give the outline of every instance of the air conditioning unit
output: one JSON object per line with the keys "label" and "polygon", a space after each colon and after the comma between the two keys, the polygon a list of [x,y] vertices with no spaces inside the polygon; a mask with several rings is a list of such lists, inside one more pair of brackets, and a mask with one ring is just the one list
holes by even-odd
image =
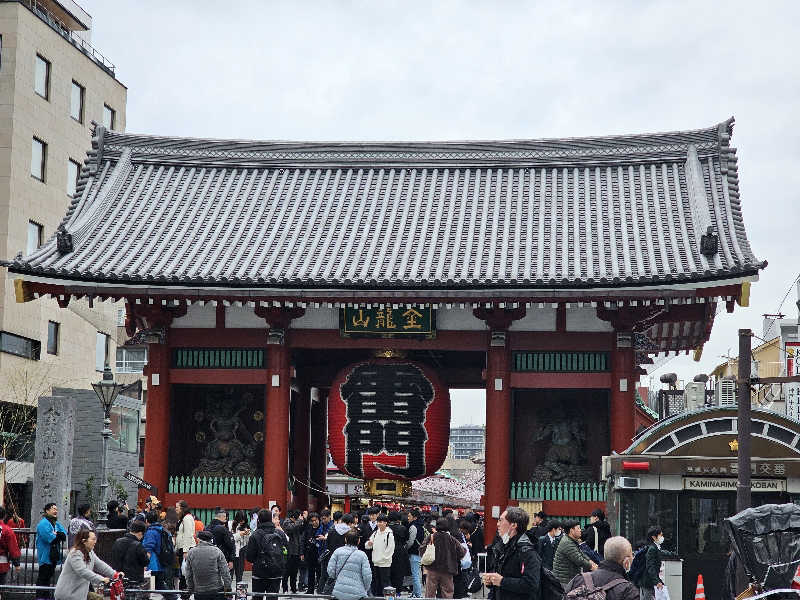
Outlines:
{"label": "air conditioning unit", "polygon": [[686,403],[686,407],[688,411],[702,409],[705,404],[705,384],[701,382],[689,382],[685,384],[684,391],[684,398]]}
{"label": "air conditioning unit", "polygon": [[718,407],[731,407],[737,405],[736,396],[736,381],[732,378],[724,378],[719,380],[715,389],[715,401]]}
{"label": "air conditioning unit", "polygon": [[640,479],[636,477],[628,477],[622,476],[618,478],[618,483],[617,487],[623,489],[640,489]]}

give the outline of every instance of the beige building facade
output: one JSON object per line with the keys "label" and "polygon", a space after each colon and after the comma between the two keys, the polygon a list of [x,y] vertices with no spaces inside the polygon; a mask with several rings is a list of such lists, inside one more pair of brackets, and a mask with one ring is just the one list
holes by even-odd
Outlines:
{"label": "beige building facade", "polygon": [[[127,88],[115,77],[113,65],[91,46],[91,17],[71,0],[26,0],[22,1],[0,1],[0,244],[2,258],[9,259],[21,252],[26,255],[53,236],[75,194],[75,183],[91,143],[92,121],[124,131]],[[89,304],[86,299],[70,301],[66,311],[59,309],[57,299],[43,298],[18,304],[13,279],[4,267],[0,270],[3,292],[0,298],[0,387],[3,403],[35,404],[37,396],[49,393],[52,386],[85,389],[98,378],[104,364],[115,366],[119,306],[110,302]],[[8,469],[9,483],[23,483],[28,474]]]}

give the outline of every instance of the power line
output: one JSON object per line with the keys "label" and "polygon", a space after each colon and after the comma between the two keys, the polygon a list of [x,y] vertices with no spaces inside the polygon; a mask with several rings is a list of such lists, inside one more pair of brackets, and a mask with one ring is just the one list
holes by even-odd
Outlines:
{"label": "power line", "polygon": [[[780,311],[783,305],[792,289],[795,285],[800,279],[800,274],[799,274],[790,285],[785,294],[777,310],[772,314],[780,314]],[[778,317],[770,319],[770,326],[765,330],[764,334],[767,335],[772,328],[774,324]]]}

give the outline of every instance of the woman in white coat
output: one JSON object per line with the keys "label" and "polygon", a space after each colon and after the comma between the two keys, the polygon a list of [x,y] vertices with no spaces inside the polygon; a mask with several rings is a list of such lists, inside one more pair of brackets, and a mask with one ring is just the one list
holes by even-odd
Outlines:
{"label": "woman in white coat", "polygon": [[377,526],[366,543],[365,547],[372,550],[372,561],[375,571],[375,578],[377,581],[378,589],[382,593],[385,587],[391,586],[391,571],[392,559],[395,547],[395,542],[393,532],[388,526],[388,519],[386,515],[382,514],[377,517]]}
{"label": "woman in white coat", "polygon": [[[178,525],[176,530],[175,549],[180,567],[183,561],[191,548],[194,548],[197,544],[195,536],[195,520],[189,508],[188,501],[181,500],[176,503],[176,509],[178,513]],[[186,589],[186,581],[183,573],[183,569],[180,569],[179,585],[180,589]]]}

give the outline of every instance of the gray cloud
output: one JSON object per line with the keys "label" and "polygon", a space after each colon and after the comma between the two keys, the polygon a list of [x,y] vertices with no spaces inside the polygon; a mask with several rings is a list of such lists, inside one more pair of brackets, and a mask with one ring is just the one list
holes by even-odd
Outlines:
{"label": "gray cloud", "polygon": [[[748,326],[760,332],[761,313],[773,312],[800,267],[795,259],[798,218],[798,94],[800,86],[796,24],[800,18],[800,2],[694,2],[318,2],[114,2],[82,0],[94,19],[93,42],[117,64],[119,77],[129,88],[128,131],[221,138],[345,140],[494,139],[555,137],[659,131],[705,127],[735,114],[737,121],[733,142],[739,149],[742,202],[749,236],[756,254],[771,264],[752,289],[751,308],[720,314],[700,365],[683,356],[666,365],[686,377],[713,368],[730,346],[736,348],[736,329]],[[794,291],[784,311],[794,316]]]}

